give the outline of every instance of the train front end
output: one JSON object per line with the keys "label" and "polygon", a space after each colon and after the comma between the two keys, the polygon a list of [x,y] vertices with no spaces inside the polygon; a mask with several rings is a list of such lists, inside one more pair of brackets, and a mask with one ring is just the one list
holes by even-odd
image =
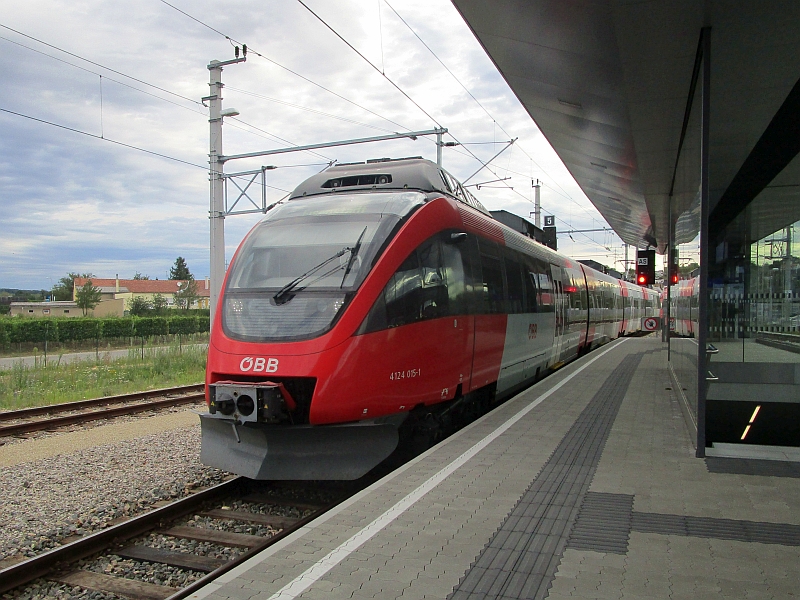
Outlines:
{"label": "train front end", "polygon": [[412,190],[374,190],[293,198],[270,211],[242,242],[228,270],[211,332],[206,380],[209,412],[201,415],[202,443],[201,462],[254,479],[356,479],[389,456],[398,444],[398,429],[406,414],[374,414],[358,395],[349,360],[359,339],[352,336],[369,310],[370,300],[359,300],[373,267],[406,219],[427,200],[424,194]]}

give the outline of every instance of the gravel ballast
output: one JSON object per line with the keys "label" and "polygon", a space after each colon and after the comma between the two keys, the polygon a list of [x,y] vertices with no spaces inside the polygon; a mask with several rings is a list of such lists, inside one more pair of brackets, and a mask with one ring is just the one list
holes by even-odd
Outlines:
{"label": "gravel ballast", "polygon": [[33,556],[75,538],[100,530],[118,518],[134,516],[152,508],[156,502],[181,497],[195,489],[217,484],[229,475],[199,463],[200,429],[197,425],[83,449],[73,452],[0,468],[0,487],[3,491],[4,500],[0,507],[0,560]]}

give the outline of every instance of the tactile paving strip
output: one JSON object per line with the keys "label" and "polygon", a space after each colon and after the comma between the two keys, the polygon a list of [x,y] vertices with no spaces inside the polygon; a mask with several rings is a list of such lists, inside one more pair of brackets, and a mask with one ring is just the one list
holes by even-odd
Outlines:
{"label": "tactile paving strip", "polygon": [[792,546],[800,546],[800,526],[782,523],[775,523],[666,514],[633,512],[631,518],[631,529],[638,532],[720,539]]}
{"label": "tactile paving strip", "polygon": [[630,531],[690,537],[710,538],[791,546],[800,546],[800,525],[656,513],[632,512],[633,496],[627,495],[588,492],[585,498],[568,543],[567,548],[626,554]]}
{"label": "tactile paving strip", "polygon": [[634,373],[642,358],[640,354],[626,358],[610,374],[559,444],[536,478],[468,572],[448,598],[455,600],[472,600],[492,598],[531,599],[544,598],[551,584],[582,501],[588,490],[620,406]]}
{"label": "tactile paving strip", "polygon": [[632,495],[588,492],[585,497],[568,542],[567,547],[573,549],[622,554],[626,554],[628,550],[628,542],[631,529],[631,517],[634,497]]}
{"label": "tactile paving strip", "polygon": [[725,474],[753,475],[758,476],[800,478],[800,463],[794,462],[753,459],[745,459],[714,457],[707,457],[705,460],[708,472],[712,473]]}

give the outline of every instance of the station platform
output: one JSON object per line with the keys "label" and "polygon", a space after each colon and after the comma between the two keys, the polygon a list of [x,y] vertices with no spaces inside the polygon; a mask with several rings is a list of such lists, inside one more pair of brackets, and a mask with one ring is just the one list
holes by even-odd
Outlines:
{"label": "station platform", "polygon": [[616,341],[563,368],[277,544],[195,593],[191,598],[287,600],[293,599],[450,598],[456,600],[542,598],[791,598],[800,596],[800,469],[776,470],[771,476],[755,475],[751,464],[739,459],[697,459],[666,367],[666,348],[659,338],[650,336]]}

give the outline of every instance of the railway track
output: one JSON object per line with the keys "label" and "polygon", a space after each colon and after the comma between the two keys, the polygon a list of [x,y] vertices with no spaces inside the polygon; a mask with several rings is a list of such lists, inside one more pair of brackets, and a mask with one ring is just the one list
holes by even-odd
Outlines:
{"label": "railway track", "polygon": [[[0,595],[18,589],[28,583],[40,578],[97,592],[110,593],[133,600],[176,600],[187,596],[217,577],[298,529],[365,485],[325,483],[290,487],[236,478],[173,502],[144,514],[41,554],[25,561],[0,570]],[[105,555],[124,560],[129,559],[143,563],[166,565],[190,572],[195,579],[190,585],[181,588],[107,574],[91,567]],[[237,549],[235,557],[228,559],[204,555],[200,552],[178,551],[147,545],[154,535]],[[263,533],[259,535],[230,531],[239,528],[236,524],[249,524]],[[290,507],[297,516],[275,515],[276,507]],[[204,526],[210,523],[222,524],[216,528]]]}
{"label": "railway track", "polygon": [[29,433],[110,418],[198,402],[204,399],[204,386],[201,384],[160,389],[40,407],[29,408],[12,411],[0,412],[0,438],[23,435]]}

